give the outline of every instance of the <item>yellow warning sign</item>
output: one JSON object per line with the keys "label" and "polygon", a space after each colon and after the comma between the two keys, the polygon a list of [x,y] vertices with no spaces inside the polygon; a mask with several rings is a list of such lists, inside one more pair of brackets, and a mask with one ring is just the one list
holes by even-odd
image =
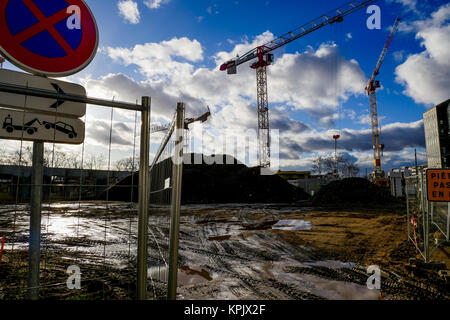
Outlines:
{"label": "yellow warning sign", "polygon": [[446,169],[427,169],[427,191],[428,201],[439,202],[450,202],[450,170]]}

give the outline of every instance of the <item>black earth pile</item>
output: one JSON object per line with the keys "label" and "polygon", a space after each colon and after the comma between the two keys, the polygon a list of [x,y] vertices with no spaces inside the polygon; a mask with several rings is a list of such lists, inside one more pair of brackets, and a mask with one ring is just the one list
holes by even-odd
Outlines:
{"label": "black earth pile", "polygon": [[387,188],[382,188],[377,186],[364,178],[349,178],[341,180],[334,181],[323,187],[320,190],[313,198],[313,205],[329,205],[352,204],[360,204],[365,205],[369,204],[376,205],[381,205],[398,204],[399,200],[392,196]]}
{"label": "black earth pile", "polygon": [[[183,164],[182,203],[187,204],[212,203],[286,203],[309,199],[309,195],[300,188],[293,186],[283,179],[276,175],[266,176],[260,175],[260,168],[250,168],[229,156],[227,162],[224,155],[219,155],[222,159],[221,164],[207,164],[213,162],[203,159],[201,164]],[[130,201],[131,187],[131,175],[109,189],[108,198],[113,201]],[[171,170],[159,169],[155,166],[153,173],[164,172],[164,177],[152,175],[152,191],[163,189],[164,180],[171,177]],[[133,194],[133,201],[137,201],[138,191],[137,187],[139,178],[137,172],[133,176],[134,189]],[[166,168],[171,168],[171,158],[156,165]],[[184,156],[192,158],[190,163],[194,163],[193,159],[194,154]]]}

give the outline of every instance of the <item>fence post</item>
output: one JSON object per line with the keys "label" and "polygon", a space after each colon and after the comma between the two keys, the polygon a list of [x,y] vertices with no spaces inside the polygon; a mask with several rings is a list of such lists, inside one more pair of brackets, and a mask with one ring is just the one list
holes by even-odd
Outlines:
{"label": "fence post", "polygon": [[446,240],[449,241],[450,239],[450,202],[448,202],[447,205],[448,206],[447,213],[447,229]]}
{"label": "fence post", "polygon": [[39,295],[40,259],[40,243],[41,221],[42,190],[43,178],[43,168],[44,142],[33,142],[32,177],[31,185],[30,220],[29,252],[28,290],[28,299],[33,300],[39,300]]}
{"label": "fence post", "polygon": [[177,114],[175,135],[176,139],[175,144],[175,148],[173,160],[173,172],[172,180],[173,182],[171,210],[171,216],[169,240],[169,262],[168,285],[168,291],[167,296],[168,300],[176,300],[177,283],[178,261],[179,232],[180,216],[181,196],[183,161],[183,146],[184,142],[183,139],[184,127],[185,107],[185,103],[177,103]]}
{"label": "fence post", "polygon": [[140,161],[138,197],[139,201],[138,208],[138,238],[137,261],[137,300],[147,300],[147,273],[148,237],[148,222],[149,200],[150,193],[149,172],[150,131],[150,116],[151,106],[149,97],[142,97],[142,105],[143,109],[141,115],[141,131],[140,154]]}

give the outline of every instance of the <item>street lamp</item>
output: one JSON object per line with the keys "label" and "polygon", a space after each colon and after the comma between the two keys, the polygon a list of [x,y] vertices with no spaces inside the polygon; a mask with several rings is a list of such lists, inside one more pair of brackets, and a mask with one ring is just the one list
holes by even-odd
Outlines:
{"label": "street lamp", "polygon": [[335,168],[334,172],[337,176],[338,174],[338,167],[337,150],[337,141],[340,137],[340,135],[334,135],[333,138],[335,142]]}

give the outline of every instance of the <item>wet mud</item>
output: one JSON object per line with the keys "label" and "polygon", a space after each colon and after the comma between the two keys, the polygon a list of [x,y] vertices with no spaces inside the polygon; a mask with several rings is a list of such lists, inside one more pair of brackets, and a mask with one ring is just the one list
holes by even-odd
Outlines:
{"label": "wet mud", "polygon": [[[249,299],[278,300],[329,299],[357,300],[362,299],[450,299],[449,284],[433,274],[416,276],[404,267],[415,252],[406,240],[406,224],[398,214],[351,211],[334,211],[317,208],[308,208],[291,205],[243,204],[219,204],[215,205],[183,205],[180,229],[178,287],[178,299]],[[45,204],[42,212],[41,283],[41,299],[135,299],[135,289],[137,230],[137,208],[136,204],[94,202]],[[27,205],[0,207],[0,235],[6,235],[5,250],[0,267],[0,299],[22,299],[26,293],[29,209]],[[149,216],[148,294],[150,299],[165,299],[167,292],[168,235],[170,227],[168,207],[152,207]],[[82,273],[80,290],[68,290],[66,283],[68,276],[66,270],[69,265],[79,265]],[[367,285],[367,266],[377,264],[381,270],[381,290],[368,290]]]}

